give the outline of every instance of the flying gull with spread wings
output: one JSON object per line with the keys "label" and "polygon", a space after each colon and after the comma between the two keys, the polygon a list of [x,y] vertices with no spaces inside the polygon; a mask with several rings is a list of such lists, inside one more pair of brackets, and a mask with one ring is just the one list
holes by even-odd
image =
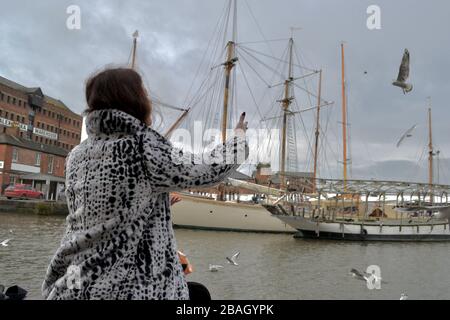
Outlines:
{"label": "flying gull with spread wings", "polygon": [[402,88],[404,94],[408,93],[408,92],[412,91],[413,87],[411,83],[406,83],[406,81],[409,77],[410,69],[410,55],[408,49],[405,49],[401,63],[398,75],[397,80],[392,83],[395,86]]}
{"label": "flying gull with spread wings", "polygon": [[415,124],[405,132],[401,137],[397,143],[397,148],[399,147],[406,138],[408,138],[412,137],[412,133],[417,126],[417,124]]}

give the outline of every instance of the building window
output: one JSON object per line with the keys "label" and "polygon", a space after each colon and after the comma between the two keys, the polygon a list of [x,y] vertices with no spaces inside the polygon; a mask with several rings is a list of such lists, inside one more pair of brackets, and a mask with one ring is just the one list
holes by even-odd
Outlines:
{"label": "building window", "polygon": [[17,148],[13,148],[12,153],[12,162],[16,163],[17,161],[18,163],[18,157],[19,157],[18,153],[18,149]]}
{"label": "building window", "polygon": [[16,102],[16,98],[13,98],[13,100],[12,104],[14,104],[15,106]]}
{"label": "building window", "polygon": [[43,109],[43,114],[45,117],[46,113],[46,109]]}
{"label": "building window", "polygon": [[24,100],[23,105],[25,107],[27,107],[27,104]]}
{"label": "building window", "polygon": [[52,156],[48,156],[48,173],[53,173],[53,167],[54,157]]}
{"label": "building window", "polygon": [[19,107],[20,106],[22,106],[22,101],[20,99],[18,102]]}
{"label": "building window", "polygon": [[3,102],[4,98],[4,94],[2,93],[0,95],[1,95],[1,99]]}
{"label": "building window", "polygon": [[9,105],[10,101],[10,96],[7,96],[7,102]]}
{"label": "building window", "polygon": [[41,153],[36,153],[35,161],[35,165],[38,166],[40,166],[41,162]]}
{"label": "building window", "polygon": [[25,123],[25,119],[26,118],[22,117],[22,123]]}
{"label": "building window", "polygon": [[10,116],[10,120],[14,120],[14,114],[11,113]]}
{"label": "building window", "polygon": [[19,122],[20,122],[21,117],[18,115],[16,115],[16,121]]}

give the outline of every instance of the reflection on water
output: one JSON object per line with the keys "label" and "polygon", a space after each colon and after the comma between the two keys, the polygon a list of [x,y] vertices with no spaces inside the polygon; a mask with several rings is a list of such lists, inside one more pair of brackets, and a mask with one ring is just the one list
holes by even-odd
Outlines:
{"label": "reflection on water", "polygon": [[[401,293],[406,292],[410,299],[450,299],[450,277],[447,271],[450,261],[449,251],[450,243],[362,243],[306,240],[296,239],[289,235],[277,235],[183,230],[178,228],[176,232],[179,248],[187,254],[194,267],[194,273],[188,276],[188,280],[200,282],[208,286],[214,299],[399,299]],[[51,217],[0,213],[0,241],[12,237],[9,247],[0,247],[0,282],[6,286],[17,284],[29,290],[29,298],[41,299],[40,288],[49,260],[57,248],[64,229],[65,219],[61,217]],[[352,278],[348,273],[352,267],[364,271],[368,265],[380,265],[381,275],[386,284],[382,284],[382,290],[368,290],[365,283]],[[237,251],[241,252],[238,260],[239,266],[231,266],[226,262],[225,257]],[[210,263],[225,266],[218,272],[209,272],[208,267]]]}

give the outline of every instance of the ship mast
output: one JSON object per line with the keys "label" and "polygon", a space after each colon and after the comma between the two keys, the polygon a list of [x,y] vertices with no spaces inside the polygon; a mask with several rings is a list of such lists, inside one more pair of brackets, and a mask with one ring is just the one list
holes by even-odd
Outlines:
{"label": "ship mast", "polygon": [[225,84],[223,102],[223,109],[221,129],[222,135],[222,142],[224,143],[227,137],[226,134],[228,122],[228,112],[230,92],[231,72],[235,64],[238,59],[235,55],[235,48],[237,29],[237,0],[230,0],[230,10],[233,4],[233,18],[232,23],[233,27],[232,34],[232,40],[227,43],[227,60],[223,64],[225,71]]}
{"label": "ship mast", "polygon": [[136,30],[133,34],[133,46],[132,53],[131,68],[134,69],[135,69],[136,55],[137,43],[137,39],[139,35],[138,32],[138,30]]}
{"label": "ship mast", "polygon": [[434,154],[433,152],[432,131],[432,121],[431,106],[431,102],[430,105],[428,109],[428,114],[429,134],[429,146],[428,144],[429,150],[429,180],[430,196],[430,200],[432,204],[433,202],[433,158]]}
{"label": "ship mast", "polygon": [[223,63],[225,70],[225,86],[224,95],[223,110],[221,130],[222,130],[222,142],[226,142],[226,135],[228,116],[229,97],[230,93],[230,86],[231,72],[237,60],[235,56],[235,42],[230,40],[227,44],[227,61]]}
{"label": "ship mast", "polygon": [[282,103],[283,115],[282,137],[281,146],[281,163],[280,168],[281,186],[283,189],[285,185],[286,157],[287,123],[287,117],[289,112],[289,107],[291,103],[292,99],[290,95],[291,90],[291,86],[293,79],[293,67],[292,63],[293,53],[293,40],[292,36],[289,40],[289,56],[288,77],[285,81],[284,86],[285,86],[284,93],[284,99],[280,101]]}
{"label": "ship mast", "polygon": [[347,114],[345,86],[345,64],[344,47],[344,43],[341,43],[341,54],[342,82],[342,124],[343,132],[342,130],[343,142],[343,175],[344,191],[346,191],[347,185]]}
{"label": "ship mast", "polygon": [[318,95],[317,110],[316,121],[315,138],[314,159],[313,183],[313,193],[317,192],[316,191],[317,168],[318,154],[319,139],[320,125],[320,113],[321,97],[322,75],[322,70],[320,70],[319,73],[319,82]]}

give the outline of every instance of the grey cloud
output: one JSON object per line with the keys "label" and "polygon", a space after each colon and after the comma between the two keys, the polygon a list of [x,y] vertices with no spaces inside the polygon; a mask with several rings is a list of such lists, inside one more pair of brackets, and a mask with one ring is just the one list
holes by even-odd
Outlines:
{"label": "grey cloud", "polygon": [[[409,178],[407,171],[417,169],[414,165],[426,140],[426,97],[432,95],[435,143],[444,155],[450,147],[447,139],[449,114],[447,100],[450,84],[448,77],[450,44],[447,40],[450,22],[447,16],[450,8],[448,1],[437,0],[432,3],[418,0],[378,1],[358,0],[281,1],[261,0],[239,0],[238,41],[261,40],[260,32],[247,8],[247,2],[267,39],[288,38],[290,26],[303,27],[295,35],[297,46],[310,67],[324,69],[323,96],[337,103],[329,116],[326,145],[335,150],[327,151],[328,165],[337,177],[341,173],[333,154],[340,155],[340,59],[339,44],[341,40],[346,40],[346,54],[349,110],[352,138],[352,157],[355,175],[370,177],[373,170],[380,179],[390,176]],[[107,64],[126,64],[129,57],[131,48],[131,34],[136,29],[140,30],[138,65],[151,91],[169,103],[179,105],[183,103],[206,46],[225,2],[204,0],[132,1],[75,1],[61,0],[29,1],[22,0],[12,1],[0,0],[2,10],[0,22],[0,74],[28,86],[40,86],[46,94],[59,98],[79,113],[84,109],[84,81],[93,72]],[[411,78],[415,89],[407,96],[390,83],[396,77],[404,47],[411,52]],[[82,11],[82,30],[70,31],[65,27],[67,5],[78,4]],[[374,3],[381,7],[382,30],[370,31],[366,28],[366,7]],[[395,147],[397,137],[414,122],[423,126],[410,141],[398,151]],[[252,125],[258,124],[258,116],[250,97],[244,97],[238,106],[253,115]],[[303,119],[308,130],[313,128],[314,114],[305,114]],[[277,56],[287,45],[283,42],[269,45]],[[165,125],[176,117],[173,112],[162,110]],[[308,158],[304,147],[299,161],[306,166]],[[267,102],[262,108],[263,113],[274,111]],[[304,135],[299,134],[299,144],[305,146]],[[257,77],[249,75],[252,81],[258,82]],[[322,173],[328,171],[323,163]],[[442,167],[450,163],[442,160]]]}

